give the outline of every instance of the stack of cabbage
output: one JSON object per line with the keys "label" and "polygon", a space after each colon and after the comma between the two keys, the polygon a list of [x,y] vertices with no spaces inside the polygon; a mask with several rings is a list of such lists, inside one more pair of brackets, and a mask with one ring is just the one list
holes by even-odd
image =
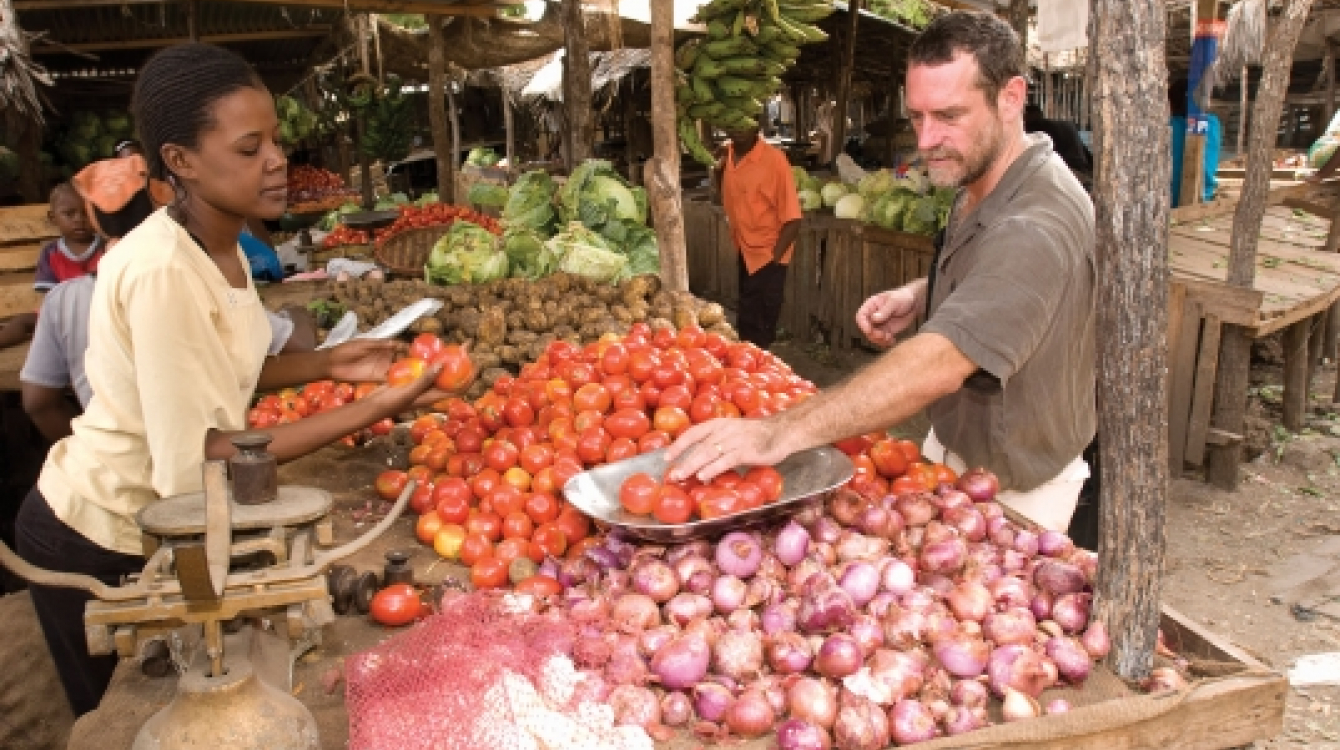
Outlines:
{"label": "stack of cabbage", "polygon": [[800,57],[799,45],[826,41],[827,34],[812,24],[830,15],[835,9],[829,0],[713,0],[700,8],[694,20],[707,25],[707,39],[693,39],[680,46],[676,53],[676,96],[681,143],[696,160],[711,165],[714,157],[698,137],[695,121],[702,120],[711,126],[730,131],[756,127],[765,102],[780,88],[782,74]]}
{"label": "stack of cabbage", "polygon": [[630,186],[607,161],[590,160],[577,167],[560,189],[543,170],[523,174],[512,187],[503,211],[504,236],[502,241],[514,277],[539,278],[560,270],[609,283],[634,275],[659,272],[660,262],[655,232],[646,225],[648,206],[644,189]]}
{"label": "stack of cabbage", "polygon": [[118,141],[133,137],[133,126],[130,118],[124,111],[110,110],[102,116],[86,111],[74,112],[67,128],[55,145],[55,151],[72,170],[77,170],[93,161],[114,156],[113,149]]}
{"label": "stack of cabbage", "polygon": [[909,169],[901,177],[888,169],[865,174],[855,186],[836,180],[824,182],[806,173],[802,168],[792,167],[802,209],[809,211],[830,207],[837,218],[852,219],[894,230],[916,234],[932,235],[946,224],[955,194],[955,190],[934,188],[921,170]]}

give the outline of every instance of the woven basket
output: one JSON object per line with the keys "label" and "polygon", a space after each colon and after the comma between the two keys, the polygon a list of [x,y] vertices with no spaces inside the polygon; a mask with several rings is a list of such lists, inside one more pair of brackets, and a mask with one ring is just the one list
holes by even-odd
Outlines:
{"label": "woven basket", "polygon": [[422,279],[429,254],[437,241],[449,231],[450,225],[443,226],[423,227],[408,230],[398,234],[387,241],[376,250],[376,259],[396,275]]}

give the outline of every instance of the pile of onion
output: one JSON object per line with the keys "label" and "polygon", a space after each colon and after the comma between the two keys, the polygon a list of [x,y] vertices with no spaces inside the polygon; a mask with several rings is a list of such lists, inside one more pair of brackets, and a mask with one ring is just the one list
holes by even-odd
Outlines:
{"label": "pile of onion", "polygon": [[988,704],[1001,705],[993,714],[1014,721],[1069,709],[1063,688],[1080,686],[1110,646],[1102,622],[1089,622],[1096,557],[1059,533],[1027,529],[1010,520],[994,499],[999,484],[989,472],[975,469],[933,491],[870,497],[847,487],[836,492],[825,508],[810,509],[772,530],[731,532],[714,543],[696,541],[669,547],[639,546],[611,534],[576,560],[545,562],[566,588],[560,605],[579,627],[573,660],[618,699],[620,720],[655,728],[687,727],[706,737],[755,737],[775,730],[781,750],[880,748],[969,732],[989,725]]}

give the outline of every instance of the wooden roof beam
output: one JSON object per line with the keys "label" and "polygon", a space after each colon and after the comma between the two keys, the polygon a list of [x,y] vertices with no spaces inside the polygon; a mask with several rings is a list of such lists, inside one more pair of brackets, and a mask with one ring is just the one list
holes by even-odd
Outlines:
{"label": "wooden roof beam", "polygon": [[434,0],[234,0],[241,2],[293,7],[336,9],[363,12],[389,13],[432,14],[443,16],[459,16],[492,17],[500,10],[520,4],[521,0],[510,2],[484,3],[457,3]]}
{"label": "wooden roof beam", "polygon": [[[98,42],[51,45],[46,45],[40,40],[35,43],[31,51],[35,55],[67,54],[71,52],[100,52],[137,49],[152,49],[190,42],[189,36],[175,37],[147,38]],[[303,29],[223,34],[205,34],[200,36],[200,41],[216,44],[224,44],[245,42],[268,41],[324,37],[330,33],[330,26]]]}
{"label": "wooden roof beam", "polygon": [[[456,3],[439,0],[260,0],[259,0],[235,0],[233,1],[280,6],[359,11],[357,12],[436,14],[442,16],[461,16],[492,17],[501,9],[520,4],[522,0],[504,1],[493,3]],[[14,0],[15,11],[52,10],[67,10],[92,7],[108,6],[163,4],[181,0]]]}

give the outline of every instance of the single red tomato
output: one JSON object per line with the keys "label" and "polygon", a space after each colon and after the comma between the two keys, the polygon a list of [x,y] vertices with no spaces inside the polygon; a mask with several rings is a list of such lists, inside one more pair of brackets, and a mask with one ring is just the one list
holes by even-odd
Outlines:
{"label": "single red tomato", "polygon": [[614,410],[632,409],[641,412],[645,412],[647,407],[645,399],[640,389],[635,387],[631,387],[627,390],[619,393],[613,397],[612,406]]}
{"label": "single red tomato", "polygon": [[534,494],[555,495],[562,488],[556,485],[556,479],[554,470],[552,466],[547,466],[534,474],[532,478],[531,487]]}
{"label": "single red tomato", "polygon": [[528,472],[533,476],[552,464],[554,457],[554,451],[552,445],[545,443],[535,443],[522,450],[519,457],[519,465]]}
{"label": "single red tomato", "polygon": [[601,368],[606,375],[614,375],[626,373],[629,363],[629,356],[626,348],[621,344],[616,343],[606,347],[601,357]]}
{"label": "single red tomato", "polygon": [[557,520],[553,522],[562,532],[570,545],[587,538],[590,532],[590,520],[579,511],[570,508],[561,511]]}
{"label": "single red tomato", "polygon": [[764,492],[765,500],[769,503],[774,502],[780,498],[783,492],[783,477],[775,468],[768,466],[753,466],[746,472],[744,479],[759,487]]}
{"label": "single red tomato", "polygon": [[534,530],[534,523],[524,511],[514,511],[507,514],[502,523],[502,533],[504,537],[510,539],[514,538],[529,539]]}
{"label": "single red tomato", "polygon": [[508,483],[501,483],[487,498],[494,512],[504,517],[523,508],[527,495]]}
{"label": "single red tomato", "polygon": [[631,439],[627,437],[617,437],[611,441],[606,453],[606,463],[613,463],[635,457],[640,454],[636,443]]}
{"label": "single red tomato", "polygon": [[573,406],[579,412],[590,410],[603,414],[609,411],[612,402],[612,398],[608,390],[602,385],[598,383],[590,383],[580,386],[573,396]]}
{"label": "single red tomato", "polygon": [[904,439],[897,441],[897,445],[902,452],[906,460],[909,464],[920,461],[921,457],[920,447],[913,441]]}
{"label": "single red tomato", "polygon": [[571,560],[582,559],[587,551],[593,547],[598,546],[601,542],[599,537],[587,537],[570,542],[564,555],[565,559]]}
{"label": "single red tomato", "polygon": [[424,544],[432,544],[437,534],[441,529],[444,524],[443,520],[434,510],[429,510],[421,515],[416,522],[415,529],[415,533],[420,542]]}
{"label": "single red tomato", "polygon": [[[464,524],[468,519],[471,507],[469,501],[457,494],[440,494],[435,492],[437,499],[435,511],[444,523],[455,524]],[[449,478],[443,481],[450,481],[454,478]]]}
{"label": "single red tomato", "polygon": [[514,586],[513,591],[519,594],[527,594],[540,598],[554,597],[562,593],[563,588],[560,582],[550,576],[542,574],[535,574],[523,580]]}
{"label": "single red tomato", "polygon": [[592,427],[582,432],[578,438],[576,450],[578,456],[587,466],[602,463],[605,459],[611,440],[609,434],[603,429],[599,427]]}
{"label": "single red tomato", "polygon": [[662,485],[657,494],[652,511],[653,517],[662,523],[671,524],[680,524],[685,523],[691,519],[693,512],[693,503],[685,492],[678,487],[671,485]]}
{"label": "single red tomato", "polygon": [[619,496],[622,507],[628,512],[635,515],[649,515],[653,509],[660,486],[657,481],[644,472],[640,472],[630,476],[621,483]]}
{"label": "single red tomato", "polygon": [[683,409],[672,407],[661,407],[656,410],[653,419],[653,429],[664,432],[672,437],[677,437],[690,426],[690,419]]}
{"label": "single red tomato", "polygon": [[869,449],[868,454],[879,474],[891,480],[907,472],[908,462],[903,452],[898,446],[895,440],[886,438],[875,442]]}
{"label": "single red tomato", "polygon": [[638,441],[639,452],[644,454],[667,447],[671,444],[672,440],[668,434],[659,430],[653,430],[643,435]]}
{"label": "single red tomato", "polygon": [[524,427],[533,424],[535,420],[535,411],[530,403],[520,398],[512,397],[505,403],[503,410],[503,417],[508,425],[514,427]]}
{"label": "single red tomato", "polygon": [[460,555],[460,561],[465,565],[470,566],[480,558],[493,555],[494,543],[486,536],[482,534],[470,534],[467,528],[467,534],[461,548]]}
{"label": "single red tomato", "polygon": [[539,545],[546,555],[557,558],[563,555],[567,547],[566,536],[562,530],[552,522],[546,522],[537,526],[531,538],[533,542]]}
{"label": "single red tomato", "polygon": [[573,429],[580,434],[589,429],[602,427],[605,419],[602,412],[592,409],[588,409],[579,412],[573,420]]}
{"label": "single red tomato", "polygon": [[615,438],[639,439],[651,429],[651,423],[644,410],[625,408],[615,412],[604,420],[604,428]]}
{"label": "single red tomato", "polygon": [[490,444],[483,448],[483,454],[486,466],[500,473],[505,472],[518,464],[520,452],[512,443],[501,440],[493,440]]}
{"label": "single red tomato", "polygon": [[455,439],[456,447],[459,453],[482,453],[483,443],[485,437],[482,431],[472,428],[467,427],[460,430]]}
{"label": "single red tomato", "polygon": [[468,480],[477,499],[483,499],[491,495],[494,490],[501,484],[501,474],[492,468],[483,468],[475,473],[472,478]]}
{"label": "single red tomato", "polygon": [[744,480],[732,488],[740,498],[740,510],[751,510],[761,507],[769,502],[763,490],[755,484],[749,481]]}
{"label": "single red tomato", "polygon": [[433,359],[433,364],[442,366],[434,383],[437,387],[447,391],[459,392],[465,389],[473,380],[475,376],[475,368],[465,347],[456,344],[444,345]]}
{"label": "single red tomato", "polygon": [[496,542],[502,538],[502,519],[495,513],[478,512],[468,518],[465,524],[467,534],[471,535],[480,534],[492,542]]}
{"label": "single red tomato", "polygon": [[412,357],[397,361],[392,364],[387,373],[387,383],[393,387],[408,385],[421,377],[427,366],[424,360]]}
{"label": "single red tomato", "polygon": [[373,620],[385,626],[396,627],[412,623],[424,614],[425,609],[417,591],[408,584],[394,584],[377,592],[372,598],[369,613]]}
{"label": "single red tomato", "polygon": [[509,566],[516,559],[520,557],[529,557],[528,551],[529,541],[524,538],[507,538],[498,544],[493,554]]}
{"label": "single red tomato", "polygon": [[524,511],[536,525],[542,525],[554,521],[560,513],[560,507],[556,498],[550,494],[539,492],[534,492],[527,496],[524,506]]}
{"label": "single red tomato", "polygon": [[508,563],[495,556],[486,556],[475,561],[471,568],[471,582],[475,589],[487,589],[503,587],[507,582]]}
{"label": "single red tomato", "polygon": [[686,412],[690,409],[693,401],[693,394],[687,386],[680,384],[676,384],[663,388],[658,403],[658,407],[670,407],[682,409]]}
{"label": "single red tomato", "polygon": [[387,470],[380,473],[374,482],[378,495],[388,501],[395,501],[403,491],[408,479],[406,472],[395,470]]}
{"label": "single red tomato", "polygon": [[409,356],[428,362],[432,361],[433,357],[443,349],[443,342],[434,334],[425,332],[417,335],[410,344],[409,351]]}
{"label": "single red tomato", "polygon": [[698,514],[704,520],[709,520],[735,514],[741,510],[740,506],[741,502],[739,497],[733,490],[717,488],[704,488],[701,498],[698,502]]}

